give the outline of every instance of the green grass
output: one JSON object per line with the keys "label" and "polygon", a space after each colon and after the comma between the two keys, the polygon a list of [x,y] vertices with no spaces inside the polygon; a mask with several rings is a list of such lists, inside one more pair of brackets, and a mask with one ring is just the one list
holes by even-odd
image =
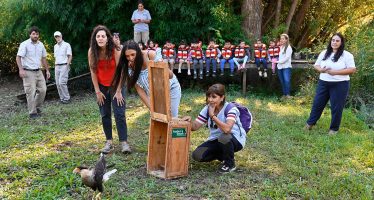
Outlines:
{"label": "green grass", "polygon": [[[253,127],[248,135],[246,148],[235,154],[238,170],[232,174],[221,175],[216,172],[218,162],[200,163],[190,160],[188,177],[171,180],[162,180],[146,174],[146,164],[149,118],[149,113],[137,97],[129,97],[126,102],[130,108],[126,111],[128,127],[129,141],[135,151],[130,156],[119,153],[118,144],[114,153],[107,157],[108,163],[114,163],[118,171],[105,185],[104,199],[277,199],[373,199],[374,181],[374,133],[348,109],[344,111],[342,125],[338,135],[332,136],[327,135],[330,119],[330,111],[326,109],[315,130],[304,132],[303,127],[310,111],[310,103],[299,97],[287,102],[281,102],[276,98],[250,95],[243,98],[236,92],[230,92],[226,99],[238,101],[249,107],[255,117]],[[92,96],[82,98],[68,105],[61,105],[57,103],[49,103],[43,110],[43,117],[35,120],[28,120],[25,108],[18,112],[4,115],[0,120],[0,199],[90,199],[92,194],[91,190],[83,186],[79,177],[73,174],[72,170],[79,165],[94,165],[105,140],[102,132],[98,109]],[[184,90],[180,111],[182,115],[197,116],[205,101],[204,91]],[[191,151],[207,138],[209,132],[205,128],[191,134]],[[117,140],[116,131],[113,138]]]}

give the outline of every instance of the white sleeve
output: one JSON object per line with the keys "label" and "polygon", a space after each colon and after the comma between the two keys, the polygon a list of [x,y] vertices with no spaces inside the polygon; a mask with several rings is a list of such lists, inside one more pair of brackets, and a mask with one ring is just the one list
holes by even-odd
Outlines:
{"label": "white sleeve", "polygon": [[26,56],[26,47],[25,43],[21,43],[17,53],[17,56],[24,57]]}
{"label": "white sleeve", "polygon": [[[286,62],[291,59],[292,51],[292,49],[289,45],[286,50],[286,54],[284,58],[281,60],[279,60],[279,63],[282,64]],[[281,51],[280,53],[282,53]]]}
{"label": "white sleeve", "polygon": [[356,68],[355,65],[354,58],[352,54],[346,51],[344,52],[345,56],[344,54],[345,62],[345,67],[348,68]]}
{"label": "white sleeve", "polygon": [[42,47],[42,56],[43,58],[47,57],[47,53],[45,48],[43,44]]}
{"label": "white sleeve", "polygon": [[208,121],[208,106],[205,106],[201,111],[196,119],[196,121],[202,124],[206,124]]}
{"label": "white sleeve", "polygon": [[314,65],[316,66],[319,65],[320,67],[321,63],[321,62],[326,52],[326,50],[325,50],[321,52],[318,57],[317,60]]}
{"label": "white sleeve", "polygon": [[70,44],[67,44],[67,55],[72,55],[72,50]]}

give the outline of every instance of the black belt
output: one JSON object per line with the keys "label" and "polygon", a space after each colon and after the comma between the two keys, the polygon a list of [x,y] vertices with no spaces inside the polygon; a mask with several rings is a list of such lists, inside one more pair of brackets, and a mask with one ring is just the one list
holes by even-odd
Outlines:
{"label": "black belt", "polygon": [[41,69],[33,69],[23,68],[24,70],[29,71],[39,71]]}
{"label": "black belt", "polygon": [[67,65],[67,63],[64,63],[60,64],[55,64],[56,66],[60,66]]}

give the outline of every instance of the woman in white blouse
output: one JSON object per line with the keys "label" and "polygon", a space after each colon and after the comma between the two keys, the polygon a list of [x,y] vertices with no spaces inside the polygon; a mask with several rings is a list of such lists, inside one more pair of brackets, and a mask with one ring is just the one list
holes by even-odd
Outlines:
{"label": "woman in white blouse", "polygon": [[340,33],[336,33],[331,38],[326,50],[321,52],[314,66],[314,67],[320,74],[312,109],[305,128],[311,130],[319,119],[322,113],[324,108],[329,100],[331,105],[331,118],[330,128],[328,134],[331,135],[336,134],[339,128],[341,122],[343,109],[345,104],[349,89],[349,82],[350,78],[349,75],[355,73],[356,71],[353,55],[347,51],[344,50],[345,45],[344,38]]}
{"label": "woman in white blouse", "polygon": [[292,66],[291,65],[291,61],[292,49],[289,43],[289,36],[286,34],[281,34],[280,38],[280,42],[281,46],[279,54],[279,59],[278,61],[274,61],[274,63],[277,63],[278,72],[278,76],[282,87],[283,98],[290,98],[291,75],[291,70]]}

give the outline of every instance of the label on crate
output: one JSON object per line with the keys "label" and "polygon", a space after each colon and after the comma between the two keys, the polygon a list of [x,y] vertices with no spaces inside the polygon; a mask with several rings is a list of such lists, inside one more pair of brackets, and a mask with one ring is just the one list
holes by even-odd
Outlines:
{"label": "label on crate", "polygon": [[184,128],[175,128],[173,129],[172,130],[172,138],[174,138],[187,137],[186,129]]}

